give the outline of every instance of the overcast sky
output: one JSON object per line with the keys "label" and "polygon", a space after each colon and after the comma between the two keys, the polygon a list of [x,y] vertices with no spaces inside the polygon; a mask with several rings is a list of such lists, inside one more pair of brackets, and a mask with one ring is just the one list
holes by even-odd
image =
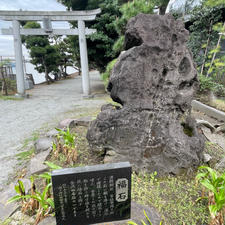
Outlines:
{"label": "overcast sky", "polygon": [[[23,9],[21,10],[40,11],[64,11],[67,9],[63,5],[59,3],[55,0],[0,0],[0,10],[18,10]],[[13,37],[11,36],[5,35],[1,35],[1,31],[0,34],[0,56],[13,56],[14,54]],[[66,26],[70,26],[64,22],[56,22],[52,24],[54,28],[61,28]],[[3,28],[7,28],[12,26],[11,22],[1,21],[0,19],[0,29]],[[26,57],[28,56],[27,52],[23,47],[23,52]]]}

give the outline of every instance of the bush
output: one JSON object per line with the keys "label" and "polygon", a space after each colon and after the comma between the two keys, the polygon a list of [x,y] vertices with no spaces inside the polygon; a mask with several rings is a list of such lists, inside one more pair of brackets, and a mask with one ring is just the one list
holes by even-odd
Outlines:
{"label": "bush", "polygon": [[105,88],[107,88],[109,78],[111,73],[114,66],[117,61],[117,58],[108,63],[107,68],[106,66],[106,70],[105,72],[101,74],[102,79],[104,82]]}
{"label": "bush", "polygon": [[[17,88],[16,84],[16,81],[14,80],[8,79],[10,78],[5,78],[5,82],[7,87],[7,90],[8,94],[14,94],[16,91],[16,86]],[[3,79],[0,79],[0,86],[2,90],[3,81],[4,83]]]}
{"label": "bush", "polygon": [[225,87],[221,84],[215,83],[215,86],[213,88],[213,92],[216,96],[221,97],[225,97]]}
{"label": "bush", "polygon": [[120,54],[120,51],[121,53],[124,49],[124,44],[125,36],[123,35],[121,36],[120,37],[115,43],[113,46],[113,52],[115,52],[115,54]]}
{"label": "bush", "polygon": [[207,92],[211,91],[217,96],[221,97],[225,97],[225,87],[221,84],[216,83],[213,79],[212,77],[207,77],[203,75],[199,75],[199,83],[200,81],[199,89],[199,93],[202,94],[209,93]]}
{"label": "bush", "polygon": [[215,83],[214,83],[212,78],[211,77],[207,77],[203,75],[199,75],[199,80],[200,84],[199,89],[200,93],[206,93],[210,91],[214,91],[213,90],[215,86]]}
{"label": "bush", "polygon": [[209,51],[213,49],[216,45],[219,37],[218,33],[219,32],[212,28],[217,23],[222,20],[222,14],[223,10],[219,7],[206,7],[203,2],[202,6],[198,6],[193,9],[190,15],[191,17],[190,22],[193,24],[189,27],[190,33],[190,37],[188,42],[188,46],[192,52],[193,54],[194,61],[196,62],[198,66],[202,65],[204,61],[204,53],[205,49],[208,38],[210,39],[209,43],[208,48]]}

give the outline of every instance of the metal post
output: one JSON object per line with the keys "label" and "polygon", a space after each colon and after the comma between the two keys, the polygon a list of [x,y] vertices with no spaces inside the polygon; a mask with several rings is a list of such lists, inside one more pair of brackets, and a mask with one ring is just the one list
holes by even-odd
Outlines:
{"label": "metal post", "polygon": [[15,58],[16,64],[16,71],[17,89],[17,93],[22,96],[26,95],[25,94],[25,83],[23,65],[22,47],[22,46],[20,34],[20,25],[19,21],[15,20],[13,20],[12,23],[13,27],[14,43]]}
{"label": "metal post", "polygon": [[88,64],[87,47],[85,33],[85,22],[80,20],[78,21],[79,39],[80,54],[81,62],[82,80],[83,94],[86,96],[90,95],[90,89],[89,72]]}

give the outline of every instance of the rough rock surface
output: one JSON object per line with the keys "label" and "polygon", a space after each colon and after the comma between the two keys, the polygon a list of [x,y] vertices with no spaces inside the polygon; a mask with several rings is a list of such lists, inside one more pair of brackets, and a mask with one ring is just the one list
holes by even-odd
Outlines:
{"label": "rough rock surface", "polygon": [[46,217],[46,218],[42,220],[39,224],[40,225],[56,225],[56,221],[55,217]]}
{"label": "rough rock surface", "polygon": [[225,157],[223,158],[215,165],[215,169],[221,170],[224,171],[225,169]]}
{"label": "rough rock surface", "polygon": [[[113,69],[109,82],[108,89],[113,100],[121,104],[122,108],[109,105],[103,106],[101,111],[96,120],[92,122],[87,134],[87,138],[93,149],[97,149],[104,150],[107,156],[107,162],[129,161],[132,163],[135,170],[141,170],[156,171],[160,174],[178,174],[188,168],[199,165],[203,159],[204,138],[198,131],[195,120],[189,117],[183,120],[185,113],[191,109],[191,102],[195,91],[198,85],[197,72],[193,63],[192,56],[186,46],[186,42],[188,38],[188,32],[181,21],[172,19],[174,18],[168,15],[164,16],[139,14],[128,22],[125,38],[125,46],[127,50],[125,53],[121,54]],[[107,151],[113,150],[116,154],[112,156],[107,155]]]}
{"label": "rough rock surface", "polygon": [[44,164],[44,163],[49,155],[50,155],[51,151],[51,149],[47,149],[49,150],[40,153],[36,155],[31,159],[29,167],[29,175],[38,174],[40,174],[48,170],[48,166]]}
{"label": "rough rock surface", "polygon": [[70,124],[74,119],[68,118],[63,120],[59,123],[58,128],[63,129],[68,128]]}
{"label": "rough rock surface", "polygon": [[34,146],[35,148],[35,154],[37,154],[41,152],[45,151],[52,147],[52,145],[53,139],[51,138],[45,137],[43,137],[39,139],[35,142]]}
{"label": "rough rock surface", "polygon": [[86,116],[88,117],[84,117],[77,119],[75,119],[72,121],[71,122],[69,125],[69,128],[73,128],[77,126],[81,126],[88,127],[93,120],[94,119],[90,116]]}
{"label": "rough rock surface", "polygon": [[[31,225],[35,224],[35,220],[34,217],[31,217],[23,213],[19,210],[10,217],[10,222],[9,224],[12,225]],[[8,222],[7,224],[8,225]]]}
{"label": "rough rock surface", "polygon": [[58,133],[59,132],[55,129],[53,129],[51,130],[46,133],[46,137],[54,138],[57,137]]}

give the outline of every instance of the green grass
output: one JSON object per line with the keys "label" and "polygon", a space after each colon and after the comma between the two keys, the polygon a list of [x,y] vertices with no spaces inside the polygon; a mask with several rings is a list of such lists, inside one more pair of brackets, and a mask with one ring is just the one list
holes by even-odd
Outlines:
{"label": "green grass", "polygon": [[34,148],[32,148],[32,149],[27,151],[21,152],[17,154],[16,153],[17,160],[27,160],[31,158],[31,157],[34,153]]}
{"label": "green grass", "polygon": [[119,106],[117,107],[122,107],[120,103],[115,102],[110,98],[108,98],[107,101],[108,104],[111,104],[116,107]]}
{"label": "green grass", "polygon": [[11,224],[12,219],[11,218],[7,218],[5,221],[1,221],[0,219],[0,225],[7,225]]}
{"label": "green grass", "polygon": [[163,224],[172,225],[198,225],[207,224],[208,220],[208,212],[207,205],[206,201],[201,201],[195,202],[201,194],[201,186],[196,184],[194,179],[188,179],[185,177],[173,177],[169,176],[158,180],[147,174],[140,175],[132,174],[132,198],[133,200],[145,205],[149,205],[155,207],[159,212],[164,222]]}
{"label": "green grass", "polygon": [[20,101],[25,99],[23,98],[22,98],[11,96],[4,96],[0,95],[0,100],[11,100]]}
{"label": "green grass", "polygon": [[26,150],[31,142],[34,142],[38,140],[41,134],[41,132],[39,131],[34,131],[30,137],[25,139],[23,142],[23,144],[21,148],[21,150]]}

